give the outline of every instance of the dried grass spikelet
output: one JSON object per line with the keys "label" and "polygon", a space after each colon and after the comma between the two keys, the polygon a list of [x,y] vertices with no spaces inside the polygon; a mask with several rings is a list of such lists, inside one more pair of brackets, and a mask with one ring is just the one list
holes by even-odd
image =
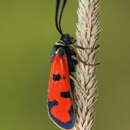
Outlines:
{"label": "dried grass spikelet", "polygon": [[[95,103],[97,98],[96,89],[97,89],[96,84],[97,84],[95,71],[97,66],[95,65],[86,65],[81,62],[80,61],[76,68],[76,80],[74,81],[75,85],[75,89],[73,94],[76,106],[75,105],[76,111],[76,122],[74,127],[73,130],[91,130],[93,125],[93,123],[95,116]],[[100,28],[99,27],[98,18],[99,0],[79,0],[78,17],[78,21],[76,33],[77,37],[77,45],[89,49],[80,49],[78,48],[76,49],[78,54],[81,58],[82,60],[87,62],[89,64],[95,64],[96,61],[95,60],[97,52],[97,49],[93,49],[97,46],[96,40],[97,41],[99,37]]]}

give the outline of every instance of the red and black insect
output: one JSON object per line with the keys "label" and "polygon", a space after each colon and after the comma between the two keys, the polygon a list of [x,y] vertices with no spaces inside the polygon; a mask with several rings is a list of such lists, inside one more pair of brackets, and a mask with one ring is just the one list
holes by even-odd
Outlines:
{"label": "red and black insect", "polygon": [[64,8],[67,1],[68,0],[63,0],[63,4],[61,8],[60,13],[59,20],[58,17],[59,8],[61,0],[57,0],[56,13],[56,27],[59,32],[61,35],[59,42],[55,43],[51,53],[51,68],[49,84],[48,89],[48,112],[51,119],[55,124],[61,128],[66,129],[72,129],[75,123],[75,114],[73,106],[72,92],[73,88],[73,82],[69,77],[72,72],[75,72],[75,65],[78,62],[71,57],[76,55],[74,51],[70,48],[70,45],[74,43],[76,41],[68,34],[63,34],[62,30],[61,29],[61,19]]}

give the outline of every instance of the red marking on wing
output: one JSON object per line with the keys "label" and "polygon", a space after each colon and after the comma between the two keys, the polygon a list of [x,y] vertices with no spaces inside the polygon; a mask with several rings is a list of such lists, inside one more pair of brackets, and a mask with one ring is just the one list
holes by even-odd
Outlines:
{"label": "red marking on wing", "polygon": [[[70,87],[69,74],[67,58],[65,55],[61,57],[60,57],[57,55],[55,55],[53,59],[53,61],[51,67],[50,78],[48,90],[48,100],[50,101],[54,101],[54,100],[58,101],[58,105],[54,106],[51,110],[51,114],[56,118],[62,122],[65,123],[71,120],[71,118],[69,114],[69,111],[72,105],[72,99],[70,98],[64,98],[60,96],[60,93],[63,92],[70,92]],[[55,82],[52,78],[53,76],[53,74],[60,74],[61,78],[60,80]]]}

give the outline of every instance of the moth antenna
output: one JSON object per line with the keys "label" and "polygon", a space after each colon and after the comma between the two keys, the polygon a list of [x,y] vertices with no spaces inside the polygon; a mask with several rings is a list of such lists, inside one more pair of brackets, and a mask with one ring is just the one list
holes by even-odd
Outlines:
{"label": "moth antenna", "polygon": [[[62,21],[63,10],[64,11],[64,9],[67,2],[67,0],[63,0],[63,2],[60,10],[60,4],[61,4],[61,0],[56,0],[55,24],[56,24],[56,28],[60,34],[63,35],[63,32],[61,27],[61,21]],[[61,11],[59,12],[59,11]],[[59,14],[60,13],[60,14]]]}

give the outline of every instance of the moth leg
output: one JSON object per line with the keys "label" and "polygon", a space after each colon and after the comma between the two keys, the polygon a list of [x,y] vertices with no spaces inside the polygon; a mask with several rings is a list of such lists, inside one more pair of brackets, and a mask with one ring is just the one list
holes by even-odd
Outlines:
{"label": "moth leg", "polygon": [[83,63],[85,65],[92,66],[96,66],[100,64],[101,63],[96,63],[92,64],[87,62],[88,61],[83,61],[81,58],[78,54],[76,48],[83,49],[83,50],[87,49],[91,50],[92,53],[93,51],[98,49],[100,46],[101,45],[96,45],[95,47],[91,48],[84,48],[80,46],[74,45],[70,47],[72,48],[71,49],[73,53],[74,51],[75,55],[72,55],[72,57],[75,61],[79,62],[78,61]]}
{"label": "moth leg", "polygon": [[72,56],[73,59],[78,61],[79,62],[83,63],[85,65],[92,66],[96,66],[100,64],[99,62],[97,63],[92,64],[87,62],[88,61],[83,61],[79,55],[77,54],[76,56]]}
{"label": "moth leg", "polygon": [[100,45],[98,43],[97,45],[91,48],[85,48],[81,46],[75,45],[70,46],[75,49],[76,48],[84,50],[92,50],[92,51],[96,50],[100,48]]}

